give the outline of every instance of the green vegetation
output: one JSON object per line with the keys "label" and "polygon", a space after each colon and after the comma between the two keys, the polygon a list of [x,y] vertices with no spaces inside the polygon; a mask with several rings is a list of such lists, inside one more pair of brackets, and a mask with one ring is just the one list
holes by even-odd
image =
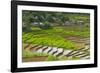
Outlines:
{"label": "green vegetation", "polygon": [[23,30],[29,31],[32,29],[30,29],[32,25],[32,24],[37,26],[41,28],[42,29],[48,29],[53,27],[51,26],[61,25],[59,26],[69,25],[73,25],[71,24],[78,25],[80,24],[85,25],[85,23],[89,23],[90,19],[89,18],[90,15],[87,13],[74,13],[60,12],[53,12],[39,11],[31,11],[23,10],[22,13],[23,28]]}
{"label": "green vegetation", "polygon": [[[23,20],[22,29],[22,41],[23,43],[32,44],[36,44],[40,45],[56,47],[65,49],[69,49],[74,50],[72,49],[77,49],[75,44],[77,43],[73,42],[72,41],[67,39],[67,37],[71,37],[75,36],[73,37],[84,38],[89,38],[90,36],[90,28],[89,30],[90,22],[89,23],[90,19],[89,17],[91,16],[89,14],[81,13],[72,13],[56,12],[51,12],[35,11],[29,11],[23,10],[22,13],[22,22]],[[22,56],[25,57],[31,57],[44,56],[48,56],[46,60],[47,61],[63,60],[67,60],[67,58],[63,57],[59,59],[56,57],[50,55],[37,53],[31,53],[33,52],[23,50],[23,52]],[[74,61],[74,59],[76,60],[77,58],[73,58]]]}
{"label": "green vegetation", "polygon": [[60,60],[56,57],[51,55],[49,55],[46,60],[47,61],[55,61]]}
{"label": "green vegetation", "polygon": [[[41,45],[50,46],[58,47],[66,49],[75,49],[75,44],[74,46],[75,43],[68,40],[67,41],[67,36],[77,36],[82,38],[89,37],[89,33],[88,28],[85,28],[85,30],[78,29],[79,27],[77,29],[73,27],[68,27],[70,28],[64,27],[53,27],[53,29],[44,30],[40,29],[37,27],[32,27],[32,32],[23,32],[23,42],[26,43],[37,44]],[[74,30],[70,30],[73,28],[74,28]],[[79,31],[80,30],[82,31]]]}
{"label": "green vegetation", "polygon": [[[38,57],[45,56],[46,58],[47,56],[46,61],[51,61],[64,60],[68,60],[68,58],[64,57],[63,56],[59,58],[55,56],[50,55],[43,53],[45,54],[41,53],[36,53],[24,50],[23,49],[23,54],[22,52],[23,58],[27,58]],[[72,59],[77,59],[75,58],[74,58]]]}
{"label": "green vegetation", "polygon": [[25,50],[23,50],[22,55],[23,59],[25,57],[34,57],[43,56],[47,56],[47,54],[37,53],[32,52]]}

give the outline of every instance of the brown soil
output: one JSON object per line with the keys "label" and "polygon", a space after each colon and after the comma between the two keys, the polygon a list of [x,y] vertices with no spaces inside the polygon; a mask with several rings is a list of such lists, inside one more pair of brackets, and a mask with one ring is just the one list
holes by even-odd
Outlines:
{"label": "brown soil", "polygon": [[39,57],[34,57],[26,58],[28,57],[22,58],[23,63],[24,62],[34,62],[45,61],[47,57],[48,56],[41,56]]}
{"label": "brown soil", "polygon": [[84,43],[89,42],[89,38],[82,38],[71,36],[70,37],[66,37],[67,40],[70,40],[77,43]]}
{"label": "brown soil", "polygon": [[89,38],[82,38],[74,36],[67,36],[66,39],[71,41],[75,43],[75,47],[78,49],[85,47],[84,46],[84,44],[89,43]]}

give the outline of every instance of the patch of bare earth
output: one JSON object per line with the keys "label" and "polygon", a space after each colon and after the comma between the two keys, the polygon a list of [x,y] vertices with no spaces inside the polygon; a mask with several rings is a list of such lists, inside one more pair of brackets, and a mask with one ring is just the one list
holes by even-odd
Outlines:
{"label": "patch of bare earth", "polygon": [[47,58],[47,56],[41,56],[39,57],[32,57],[26,58],[28,57],[22,58],[23,63],[24,62],[34,62],[45,61]]}

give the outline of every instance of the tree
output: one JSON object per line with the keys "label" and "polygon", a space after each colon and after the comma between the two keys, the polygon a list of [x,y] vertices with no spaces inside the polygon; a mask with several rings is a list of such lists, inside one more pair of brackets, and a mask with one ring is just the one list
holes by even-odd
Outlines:
{"label": "tree", "polygon": [[65,12],[67,13],[63,12],[53,12],[39,11],[31,11],[23,10],[22,13],[23,29],[27,30],[31,30],[31,26],[33,26],[30,24],[36,22],[38,27],[42,29],[51,29],[53,25],[54,26],[56,22],[57,25],[61,25],[62,26],[63,25],[64,27],[67,21],[72,22],[76,22],[81,19],[82,20],[86,21],[87,19],[85,18],[89,18],[89,14],[84,14],[80,13],[82,14],[78,13],[69,13]]}

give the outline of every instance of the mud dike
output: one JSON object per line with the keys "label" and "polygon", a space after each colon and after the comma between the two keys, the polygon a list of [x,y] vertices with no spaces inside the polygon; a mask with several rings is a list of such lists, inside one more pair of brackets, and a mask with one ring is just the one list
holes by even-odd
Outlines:
{"label": "mud dike", "polygon": [[90,48],[89,44],[84,44],[86,45],[82,48],[75,50],[67,50],[66,48],[66,50],[62,48],[53,47],[40,45],[34,44],[36,45],[30,44],[22,44],[24,45],[23,49],[27,50],[32,52],[45,54],[54,56],[59,58],[62,57],[67,57],[68,59],[72,59],[73,57],[81,59],[89,59],[90,57]]}

